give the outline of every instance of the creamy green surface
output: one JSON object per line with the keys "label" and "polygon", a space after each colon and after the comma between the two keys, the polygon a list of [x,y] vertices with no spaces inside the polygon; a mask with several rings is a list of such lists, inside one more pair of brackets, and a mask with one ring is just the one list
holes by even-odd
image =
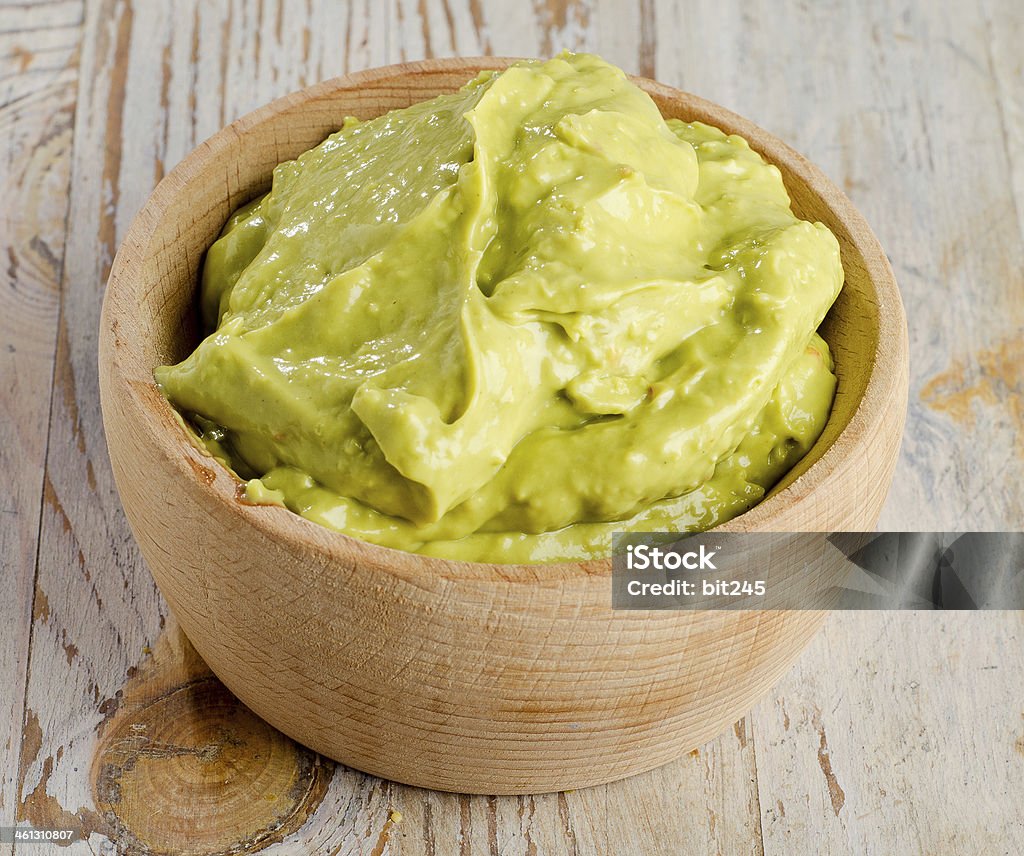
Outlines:
{"label": "creamy green surface", "polygon": [[235,213],[205,259],[201,301],[210,334],[182,364],[158,369],[155,377],[169,399],[203,429],[204,441],[245,478],[250,501],[281,503],[312,520],[377,544],[448,557],[500,562],[549,561],[608,555],[613,530],[638,529],[687,531],[708,528],[748,509],[811,447],[827,420],[836,384],[826,344],[814,333],[843,283],[838,244],[826,227],[795,218],[780,176],[742,141],[703,124],[663,120],[653,102],[618,70],[592,55],[568,55],[478,77],[461,90],[363,123],[350,121],[321,145],[276,168],[271,192]]}

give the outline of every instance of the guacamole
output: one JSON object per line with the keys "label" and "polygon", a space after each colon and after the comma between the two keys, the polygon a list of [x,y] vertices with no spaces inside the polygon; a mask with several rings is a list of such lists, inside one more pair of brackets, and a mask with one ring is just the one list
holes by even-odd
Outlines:
{"label": "guacamole", "polygon": [[248,501],[280,503],[311,520],[373,543],[450,558],[497,562],[557,561],[609,555],[614,530],[704,530],[749,509],[810,449],[827,421],[836,385],[829,350],[816,331],[844,282],[837,241],[825,226],[796,218],[779,173],[740,139],[703,124],[663,119],[653,101],[618,69],[593,55],[565,54],[546,62],[524,61],[501,73],[483,73],[460,90],[368,121],[350,120],[318,146],[275,168],[271,192],[236,211],[206,256],[200,306],[209,334],[182,363],[157,369],[155,378],[170,401],[196,425],[205,443],[245,480]]}

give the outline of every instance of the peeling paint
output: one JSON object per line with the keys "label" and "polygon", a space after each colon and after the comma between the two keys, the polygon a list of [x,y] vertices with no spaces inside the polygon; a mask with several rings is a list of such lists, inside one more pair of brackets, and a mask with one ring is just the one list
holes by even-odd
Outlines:
{"label": "peeling paint", "polygon": [[974,428],[979,412],[988,409],[1000,411],[999,418],[1018,428],[1015,432],[1014,453],[1024,460],[1024,431],[1018,429],[1024,423],[1024,376],[1021,371],[1024,360],[1024,335],[1003,340],[968,357],[956,360],[944,371],[931,378],[923,387],[920,394],[922,401],[933,410],[943,413],[965,428]]}
{"label": "peeling paint", "polygon": [[814,726],[819,736],[819,746],[817,754],[819,765],[824,776],[832,807],[837,818],[845,803],[846,796],[836,777],[832,768],[830,750],[827,743],[826,734],[820,716],[820,711],[816,710],[813,719]]}

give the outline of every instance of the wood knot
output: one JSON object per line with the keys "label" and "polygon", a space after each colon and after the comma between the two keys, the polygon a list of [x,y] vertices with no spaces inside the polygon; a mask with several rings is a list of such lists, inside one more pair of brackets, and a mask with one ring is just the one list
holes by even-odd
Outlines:
{"label": "wood knot", "polygon": [[334,765],[289,739],[254,715],[215,678],[206,677],[166,691],[147,704],[116,717],[106,729],[92,768],[96,805],[124,853],[145,854],[223,854],[256,851],[296,831],[323,800]]}

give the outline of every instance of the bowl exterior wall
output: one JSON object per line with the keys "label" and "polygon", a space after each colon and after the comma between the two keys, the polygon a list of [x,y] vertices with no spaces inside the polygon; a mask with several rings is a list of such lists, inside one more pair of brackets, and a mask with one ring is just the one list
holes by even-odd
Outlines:
{"label": "bowl exterior wall", "polygon": [[392,574],[356,543],[347,561],[316,550],[296,550],[241,521],[224,515],[207,490],[151,468],[154,450],[144,434],[121,432],[110,448],[131,526],[161,591],[193,645],[223,682],[258,715],[300,742],[349,766],[408,784],[473,793],[537,793],[603,783],[658,766],[711,739],[735,721],[784,674],[824,621],[823,612],[613,612],[610,581],[604,573],[545,582],[509,573],[507,581],[465,580],[426,573],[418,580]]}

